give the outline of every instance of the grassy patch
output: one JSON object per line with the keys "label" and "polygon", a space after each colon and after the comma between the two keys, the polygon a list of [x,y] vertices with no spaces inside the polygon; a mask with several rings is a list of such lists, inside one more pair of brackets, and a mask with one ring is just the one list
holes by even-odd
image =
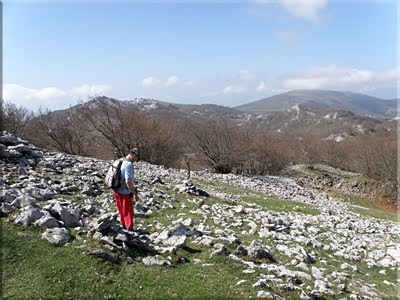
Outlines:
{"label": "grassy patch", "polygon": [[[134,298],[147,299],[174,298],[178,299],[185,298],[207,299],[228,298],[233,299],[255,297],[258,290],[251,286],[257,279],[257,274],[244,274],[240,271],[244,268],[225,256],[211,257],[207,249],[201,249],[193,254],[180,248],[178,254],[188,258],[191,262],[187,264],[175,264],[171,267],[146,266],[139,261],[129,265],[124,258],[120,264],[114,265],[82,254],[83,240],[77,240],[62,247],[55,247],[39,237],[42,230],[22,227],[6,222],[2,222],[3,236],[2,246],[3,250],[3,266],[2,281],[3,295],[4,299],[25,298],[32,298],[37,299],[44,296],[50,298]],[[20,231],[32,235],[32,238],[21,237],[16,233]],[[243,279],[248,281],[242,285],[236,286],[236,282]],[[202,262],[196,265],[193,261],[196,257]],[[209,263],[213,266],[202,266],[203,263]]]}
{"label": "grassy patch", "polygon": [[281,199],[277,197],[256,197],[246,196],[242,198],[244,201],[254,203],[266,209],[275,211],[280,212],[299,212],[304,214],[319,215],[319,210],[306,203],[299,202]]}
{"label": "grassy patch", "polygon": [[246,190],[243,188],[232,185],[231,184],[219,181],[208,181],[199,179],[195,179],[192,181],[196,184],[199,184],[206,187],[208,186],[213,188],[217,191],[222,192],[229,194],[236,195],[241,195],[246,194]]}
{"label": "grassy patch", "polygon": [[398,221],[398,218],[397,213],[384,211],[382,209],[378,208],[372,203],[365,200],[359,197],[357,197],[353,195],[346,195],[342,198],[351,204],[356,205],[362,207],[352,207],[352,210],[357,213],[363,216],[376,218],[379,219],[389,220],[394,221]]}

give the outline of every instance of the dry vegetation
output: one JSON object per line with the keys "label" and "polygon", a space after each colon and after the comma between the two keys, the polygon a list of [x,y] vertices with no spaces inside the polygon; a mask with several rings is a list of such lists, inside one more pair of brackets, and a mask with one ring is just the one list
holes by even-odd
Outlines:
{"label": "dry vegetation", "polygon": [[395,132],[382,131],[356,137],[340,142],[325,140],[319,135],[307,136],[251,133],[224,120],[188,121],[184,124],[176,124],[172,121],[162,121],[140,111],[124,110],[119,103],[98,98],[95,106],[82,104],[70,110],[59,112],[40,111],[34,114],[25,108],[6,102],[2,108],[2,123],[5,130],[22,137],[40,147],[59,150],[67,153],[108,159],[121,156],[133,147],[141,147],[143,159],[149,162],[168,166],[185,167],[185,163],[189,156],[192,166],[207,168],[219,173],[277,174],[287,166],[302,163],[320,163],[344,170],[361,173],[379,182],[386,196],[396,199],[397,183],[397,137]]}

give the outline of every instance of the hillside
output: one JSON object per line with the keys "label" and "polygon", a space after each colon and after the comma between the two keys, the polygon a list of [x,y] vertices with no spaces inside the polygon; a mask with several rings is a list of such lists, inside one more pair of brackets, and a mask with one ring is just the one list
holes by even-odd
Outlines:
{"label": "hillside", "polygon": [[205,172],[192,172],[191,180],[186,179],[186,170],[169,169],[143,162],[136,164],[136,174],[141,202],[135,205],[135,232],[124,231],[118,225],[118,214],[111,192],[103,183],[105,172],[111,162],[43,150],[11,136],[1,136],[0,141],[0,161],[2,173],[1,220],[3,231],[2,243],[3,257],[2,284],[4,298],[161,298],[250,298],[261,297],[277,299],[392,299],[396,297],[397,273],[400,263],[399,248],[400,226],[395,221],[396,215],[370,213],[370,208],[356,205],[343,196],[332,197],[316,190],[300,186],[287,177],[222,175]]}
{"label": "hillside", "polygon": [[[83,105],[93,110],[99,105],[99,101],[105,101],[111,106],[120,105],[124,111],[132,110],[145,112],[153,116],[163,120],[172,120],[179,125],[191,120],[205,121],[213,119],[222,120],[220,119],[228,120],[240,126],[253,132],[266,132],[276,134],[298,134],[305,135],[310,134],[322,136],[327,138],[340,136],[339,140],[352,136],[372,134],[381,130],[385,131],[396,130],[396,120],[387,120],[383,118],[371,116],[358,115],[350,111],[312,107],[307,106],[302,104],[293,106],[286,110],[271,112],[265,112],[261,114],[242,112],[236,109],[217,105],[208,104],[196,105],[176,104],[150,99],[119,100],[105,97],[99,97],[86,103],[69,108],[73,111]],[[60,115],[65,114],[66,110],[54,112]]]}
{"label": "hillside", "polygon": [[396,131],[396,121],[369,116],[357,115],[349,111],[309,107],[301,104],[297,104],[284,111],[268,112],[253,118],[249,118],[246,122],[242,123],[244,127],[253,131],[289,134],[308,135],[316,135],[328,137],[333,136],[340,136],[344,139],[359,135],[366,135],[382,131]]}
{"label": "hillside", "polygon": [[101,96],[71,108],[73,110],[83,105],[95,109],[98,105],[98,101],[102,100],[113,105],[120,104],[124,109],[131,110],[137,110],[149,113],[153,116],[163,119],[176,120],[174,121],[181,122],[190,119],[211,119],[215,118],[218,119],[222,118],[236,120],[240,120],[246,116],[246,114],[238,110],[223,106],[211,104],[192,105],[188,104],[178,104],[165,102],[153,99],[137,98],[130,100],[120,100]]}
{"label": "hillside", "polygon": [[352,92],[347,92],[323,90],[294,90],[266,98],[236,107],[234,108],[244,112],[251,113],[256,113],[260,114],[273,111],[282,111],[290,108],[294,105],[302,104],[305,106],[327,109],[341,110],[350,111],[356,114],[371,115],[388,118],[394,118],[397,114],[397,100],[384,100],[366,95]]}

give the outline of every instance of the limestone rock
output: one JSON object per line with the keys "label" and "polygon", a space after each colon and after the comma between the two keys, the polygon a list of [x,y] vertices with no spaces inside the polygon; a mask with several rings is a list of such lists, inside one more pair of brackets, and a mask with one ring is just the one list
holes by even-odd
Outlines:
{"label": "limestone rock", "polygon": [[93,249],[87,251],[86,254],[92,256],[99,258],[100,258],[103,260],[108,261],[112,263],[119,263],[119,258],[110,254],[106,251],[102,249]]}
{"label": "limestone rock", "polygon": [[53,215],[55,213],[56,217],[60,219],[64,222],[64,226],[68,228],[82,226],[81,217],[78,211],[69,207],[65,207],[61,205],[57,202],[52,208]]}
{"label": "limestone rock", "polygon": [[26,207],[25,211],[24,209],[20,214],[18,214],[14,220],[15,223],[21,225],[25,226],[29,226],[29,225],[37,220],[38,220],[45,215],[39,208]]}
{"label": "limestone rock", "polygon": [[55,245],[62,245],[69,241],[70,237],[69,236],[68,230],[64,228],[51,228],[53,229],[48,229],[42,234],[42,238],[47,240],[51,243]]}
{"label": "limestone rock", "polygon": [[169,260],[163,259],[159,257],[149,256],[142,258],[142,262],[146,265],[148,266],[155,265],[159,265],[170,266],[171,264],[171,262]]}

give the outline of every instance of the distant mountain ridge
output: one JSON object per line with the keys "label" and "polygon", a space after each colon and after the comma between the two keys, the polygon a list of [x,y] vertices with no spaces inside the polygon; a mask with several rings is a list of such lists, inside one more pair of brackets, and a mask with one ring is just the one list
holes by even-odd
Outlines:
{"label": "distant mountain ridge", "polygon": [[377,116],[387,118],[394,118],[397,114],[397,100],[386,100],[358,93],[326,90],[294,90],[288,92],[276,95],[235,107],[234,108],[244,112],[251,113],[262,114],[274,111],[283,111],[289,109],[295,105],[301,104],[305,106],[326,109],[331,109],[351,111],[356,114]]}
{"label": "distant mountain ridge", "polygon": [[[87,106],[91,109],[95,109],[99,103],[100,100],[105,101],[110,105],[119,105],[125,110],[141,111],[163,120],[172,120],[178,124],[185,126],[185,122],[194,120],[203,121],[214,119],[224,119],[252,132],[262,133],[308,135],[315,135],[339,141],[354,136],[368,134],[372,134],[375,132],[396,130],[396,121],[374,116],[356,114],[350,111],[327,108],[313,107],[301,104],[296,104],[285,110],[260,113],[244,112],[234,108],[211,104],[194,105],[169,103],[153,99],[141,98],[137,98],[130,100],[119,100],[102,96],[95,98],[90,101],[71,108],[73,110],[82,105]],[[63,113],[63,110],[56,113]]]}

